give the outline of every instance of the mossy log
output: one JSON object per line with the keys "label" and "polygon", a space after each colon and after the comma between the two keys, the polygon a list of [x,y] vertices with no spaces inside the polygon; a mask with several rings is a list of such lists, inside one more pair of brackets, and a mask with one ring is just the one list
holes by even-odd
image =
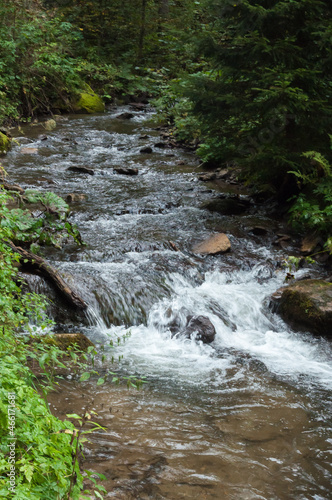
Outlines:
{"label": "mossy log", "polygon": [[8,244],[14,252],[20,255],[20,261],[21,265],[37,271],[52,283],[53,285],[65,300],[68,303],[73,307],[83,310],[87,309],[87,305],[84,300],[75,293],[64,281],[57,270],[50,265],[45,259],[29,251],[15,245],[11,241]]}

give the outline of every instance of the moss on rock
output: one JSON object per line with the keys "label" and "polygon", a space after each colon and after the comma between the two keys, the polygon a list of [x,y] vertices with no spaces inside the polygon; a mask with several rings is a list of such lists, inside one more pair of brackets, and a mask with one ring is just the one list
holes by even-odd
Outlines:
{"label": "moss on rock", "polygon": [[69,348],[71,348],[75,345],[81,351],[87,351],[88,347],[95,345],[82,333],[59,333],[61,334],[56,334],[48,337],[51,343],[52,342],[62,350],[65,351]]}
{"label": "moss on rock", "polygon": [[10,150],[11,146],[11,139],[7,137],[4,133],[0,132],[0,154],[3,154]]}
{"label": "moss on rock", "polygon": [[105,106],[101,98],[100,98],[87,84],[85,88],[82,92],[78,94],[77,100],[73,104],[74,111],[79,112],[95,113],[100,112],[104,112]]}
{"label": "moss on rock", "polygon": [[276,310],[286,322],[290,324],[294,329],[308,331],[317,335],[323,335],[328,337],[332,337],[332,283],[321,280],[303,280],[287,287],[282,288],[272,296],[272,302]]}

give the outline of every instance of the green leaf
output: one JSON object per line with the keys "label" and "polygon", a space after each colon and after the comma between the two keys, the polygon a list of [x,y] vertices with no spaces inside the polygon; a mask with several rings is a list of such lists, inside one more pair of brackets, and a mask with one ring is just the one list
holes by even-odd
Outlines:
{"label": "green leaf", "polygon": [[90,372],[86,372],[82,374],[80,378],[81,383],[82,382],[88,380],[90,378],[91,374]]}

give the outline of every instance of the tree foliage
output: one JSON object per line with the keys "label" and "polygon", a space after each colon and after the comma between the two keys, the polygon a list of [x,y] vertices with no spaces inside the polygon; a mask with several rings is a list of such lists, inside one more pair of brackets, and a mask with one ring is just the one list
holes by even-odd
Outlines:
{"label": "tree foliage", "polygon": [[276,188],[282,182],[289,170],[302,169],[304,152],[310,146],[329,158],[330,154],[328,131],[330,126],[332,106],[330,77],[332,66],[331,52],[329,45],[332,33],[331,17],[332,13],[332,4],[318,0],[285,1],[275,0],[243,0],[232,2],[219,0],[210,2],[210,13],[215,16],[214,28],[204,40],[201,47],[205,54],[211,61],[214,71],[210,77],[196,77],[191,94],[195,106],[195,113],[199,116],[203,126],[204,144],[200,150],[204,159],[222,162],[235,160],[246,168],[252,178],[272,183]]}

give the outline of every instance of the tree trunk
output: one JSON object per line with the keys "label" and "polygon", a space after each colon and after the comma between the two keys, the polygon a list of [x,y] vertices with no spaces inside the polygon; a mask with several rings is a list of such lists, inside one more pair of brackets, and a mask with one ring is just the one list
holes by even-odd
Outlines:
{"label": "tree trunk", "polygon": [[144,44],[146,25],[146,10],[147,0],[142,0],[141,9],[141,24],[139,40],[138,55],[139,62],[140,61],[142,61],[143,55]]}
{"label": "tree trunk", "polygon": [[31,252],[20,247],[16,247],[11,241],[8,244],[14,252],[20,254],[20,262],[23,266],[26,265],[31,268],[39,271],[43,276],[47,278],[70,305],[82,310],[87,309],[87,305],[64,281],[57,270],[52,267],[48,262],[41,257]]}
{"label": "tree trunk", "polygon": [[159,0],[159,16],[163,18],[167,18],[169,13],[169,0]]}

